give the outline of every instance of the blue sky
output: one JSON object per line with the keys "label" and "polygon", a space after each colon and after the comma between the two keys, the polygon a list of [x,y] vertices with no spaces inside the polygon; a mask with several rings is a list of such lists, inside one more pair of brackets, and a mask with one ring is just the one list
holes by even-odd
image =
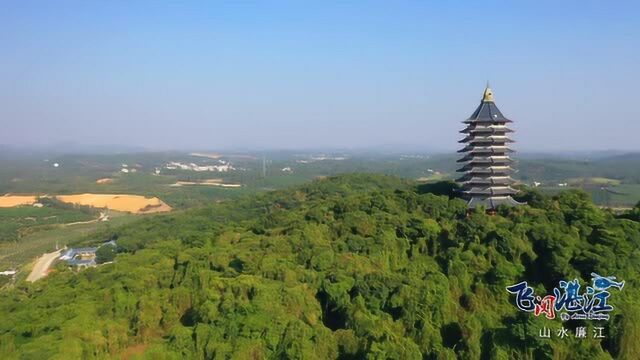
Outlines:
{"label": "blue sky", "polygon": [[490,80],[500,110],[515,121],[516,149],[549,151],[610,149],[640,150],[640,113],[638,109],[640,77],[640,9],[638,2],[571,1],[459,2],[427,1],[276,1],[174,2],[152,1],[13,1],[0,4],[0,144],[27,146],[63,142],[133,145],[156,149],[289,148],[404,146],[435,150],[455,150],[462,123],[478,104],[486,80]]}

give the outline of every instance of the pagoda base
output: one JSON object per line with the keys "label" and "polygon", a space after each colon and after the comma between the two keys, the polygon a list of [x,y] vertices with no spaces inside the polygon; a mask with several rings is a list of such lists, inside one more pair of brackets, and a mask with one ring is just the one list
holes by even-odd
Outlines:
{"label": "pagoda base", "polygon": [[483,206],[487,209],[494,209],[501,205],[513,206],[517,206],[524,205],[524,203],[521,203],[515,200],[510,196],[503,196],[499,197],[487,197],[483,198],[479,197],[473,197],[469,199],[468,204],[469,209],[473,209],[479,206]]}

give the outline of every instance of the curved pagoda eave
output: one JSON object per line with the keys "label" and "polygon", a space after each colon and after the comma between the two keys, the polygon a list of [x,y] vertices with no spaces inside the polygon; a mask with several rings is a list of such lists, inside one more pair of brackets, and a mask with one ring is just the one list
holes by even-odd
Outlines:
{"label": "curved pagoda eave", "polygon": [[484,154],[499,153],[514,153],[515,151],[505,145],[493,146],[495,145],[488,146],[468,145],[456,152],[461,153],[476,153],[480,154],[480,153]]}
{"label": "curved pagoda eave", "polygon": [[477,197],[471,198],[468,203],[468,207],[472,209],[477,208],[475,207],[483,206],[488,209],[494,209],[501,205],[514,206],[524,205],[524,203],[521,203],[515,200],[510,196],[505,196],[501,197],[485,197],[487,198]]}
{"label": "curved pagoda eave", "polygon": [[464,129],[459,131],[460,133],[465,134],[483,134],[488,133],[486,134],[505,133],[513,133],[514,131],[504,125],[500,125],[498,126],[494,125],[484,126],[473,125],[469,125]]}
{"label": "curved pagoda eave", "polygon": [[458,141],[460,143],[478,144],[483,143],[481,144],[496,143],[512,143],[516,142],[505,135],[494,135],[484,136],[474,135],[470,135]]}
{"label": "curved pagoda eave", "polygon": [[474,162],[480,164],[495,164],[508,163],[512,163],[513,161],[509,156],[505,155],[500,155],[492,154],[488,156],[472,154],[467,154],[467,155],[456,161],[460,163],[463,162],[468,162],[472,163]]}
{"label": "curved pagoda eave", "polygon": [[515,163],[508,155],[515,152],[506,145],[515,142],[507,135],[514,132],[505,124],[513,122],[502,114],[495,104],[492,91],[487,87],[484,92],[482,101],[471,116],[462,123],[468,124],[460,133],[467,135],[458,143],[464,143],[465,147],[457,151],[465,155],[456,162],[465,164],[456,172],[464,172],[463,176],[456,180],[462,187],[461,192],[468,201],[468,207],[473,208],[481,205],[491,209],[503,204],[510,205],[521,205],[510,196],[517,194],[518,190],[511,187],[514,182],[510,175],[514,170],[510,165]]}

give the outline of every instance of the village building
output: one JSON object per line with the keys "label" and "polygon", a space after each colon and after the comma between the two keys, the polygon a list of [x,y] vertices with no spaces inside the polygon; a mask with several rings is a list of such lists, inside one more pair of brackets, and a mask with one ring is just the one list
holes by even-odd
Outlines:
{"label": "village building", "polygon": [[64,260],[68,265],[80,267],[88,267],[97,265],[95,260],[96,256],[97,247],[85,247],[83,248],[71,248],[64,253],[60,258],[60,260]]}
{"label": "village building", "polygon": [[97,265],[96,258],[96,253],[100,247],[105,246],[116,246],[115,240],[114,242],[113,240],[96,247],[69,248],[62,256],[61,255],[59,259],[65,261],[68,265],[73,266],[80,268],[85,267],[91,267]]}

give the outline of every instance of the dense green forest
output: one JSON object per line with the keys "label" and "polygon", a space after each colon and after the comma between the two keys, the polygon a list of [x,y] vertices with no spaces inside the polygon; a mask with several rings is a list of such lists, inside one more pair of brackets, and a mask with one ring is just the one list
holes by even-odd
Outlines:
{"label": "dense green forest", "polygon": [[[568,190],[552,197],[523,190],[520,200],[529,202],[527,206],[500,209],[494,216],[481,211],[468,214],[465,202],[452,196],[451,183],[423,185],[389,176],[355,174],[333,177],[290,189],[248,196],[202,208],[144,218],[120,228],[105,230],[93,239],[118,241],[116,262],[76,273],[60,265],[47,279],[30,284],[22,283],[0,293],[0,352],[2,359],[98,359],[123,357],[155,359],[301,359],[518,359],[636,359],[640,357],[640,296],[638,274],[640,267],[640,207],[619,215],[596,207],[585,193]],[[562,322],[518,311],[505,287],[527,279],[540,295],[551,293],[560,280],[577,278],[586,284],[593,272],[627,281],[623,291],[613,292],[609,303],[615,307],[610,321],[599,322],[605,329],[605,339],[539,338],[539,327],[562,327]],[[570,327],[593,322],[573,320]]]}

